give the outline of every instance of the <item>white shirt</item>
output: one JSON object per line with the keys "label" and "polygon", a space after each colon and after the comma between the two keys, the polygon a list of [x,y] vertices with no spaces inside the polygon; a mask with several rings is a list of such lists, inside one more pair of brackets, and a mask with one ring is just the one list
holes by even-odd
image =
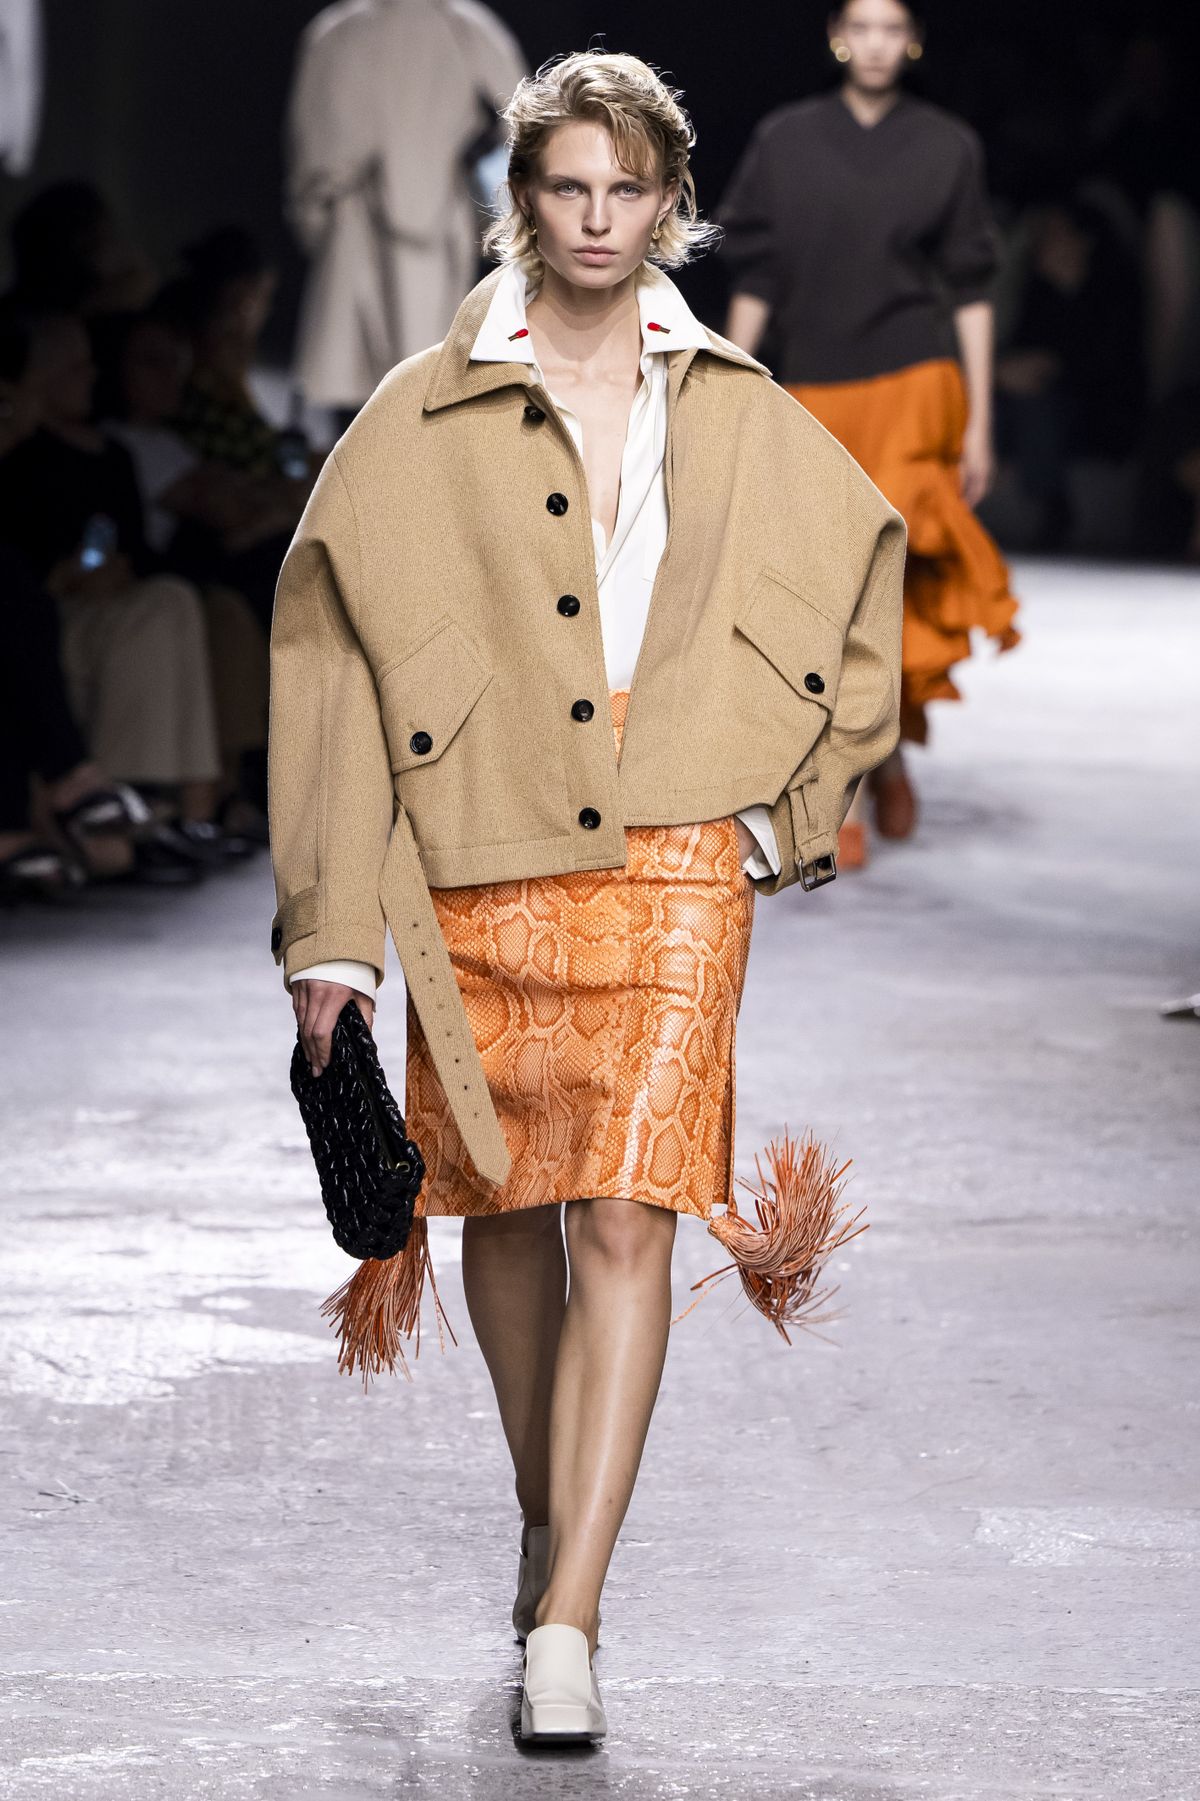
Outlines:
{"label": "white shirt", "polygon": [[[632,402],[622,457],[618,511],[611,539],[606,543],[602,526],[592,517],[601,632],[609,690],[629,688],[645,629],[654,581],[667,538],[668,508],[665,473],[668,367],[665,353],[678,348],[708,347],[708,336],[673,282],[660,270],[644,265],[635,282],[643,346],[640,361],[642,380]],[[505,267],[469,356],[471,360],[528,363],[542,386],[546,386],[527,327],[526,304],[532,297],[525,274],[514,263]],[[767,807],[757,804],[737,814],[758,842],[742,866],[751,875],[763,877],[780,872],[780,854]],[[293,976],[342,982],[371,997],[375,992],[374,967],[357,961],[335,960],[300,970]],[[582,458],[584,434],[578,418],[551,393],[551,397]]]}

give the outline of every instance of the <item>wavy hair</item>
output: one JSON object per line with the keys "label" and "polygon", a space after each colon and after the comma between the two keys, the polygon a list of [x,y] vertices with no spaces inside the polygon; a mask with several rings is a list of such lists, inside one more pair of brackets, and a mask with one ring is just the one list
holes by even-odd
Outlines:
{"label": "wavy hair", "polygon": [[678,184],[675,202],[663,218],[660,236],[651,246],[644,261],[676,269],[721,238],[720,227],[700,218],[688,159],[696,138],[691,119],[680,103],[680,90],[669,87],[654,68],[632,55],[588,50],[549,60],[518,85],[502,115],[508,128],[509,170],[496,217],[484,235],[484,250],[500,262],[517,262],[534,281],[540,281],[544,267],[535,236],[518,196],[535,172],[538,157],[551,132],[562,124],[586,119],[603,125],[611,135],[618,165],[642,179]]}

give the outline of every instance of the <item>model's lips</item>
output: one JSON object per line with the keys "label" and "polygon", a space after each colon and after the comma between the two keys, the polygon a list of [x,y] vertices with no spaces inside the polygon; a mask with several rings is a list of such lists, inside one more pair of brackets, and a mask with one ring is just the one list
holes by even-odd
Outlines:
{"label": "model's lips", "polygon": [[583,247],[574,251],[575,256],[597,261],[604,260],[610,260],[617,254],[615,251],[598,247]]}

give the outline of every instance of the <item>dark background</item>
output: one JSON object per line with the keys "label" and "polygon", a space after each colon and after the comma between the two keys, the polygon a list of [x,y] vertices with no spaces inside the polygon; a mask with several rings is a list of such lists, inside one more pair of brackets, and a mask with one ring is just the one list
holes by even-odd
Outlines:
{"label": "dark background", "polygon": [[[24,194],[58,176],[89,175],[110,194],[131,232],[167,271],[179,243],[215,222],[235,219],[253,226],[278,257],[284,281],[266,349],[283,359],[290,344],[301,267],[280,216],[282,119],[298,33],[321,6],[310,0],[46,0],[47,91],[36,167],[22,183],[0,177],[0,207],[5,221]],[[1197,7],[1025,0],[982,6],[958,2],[927,7],[928,49],[913,86],[969,119],[985,137],[990,182],[1002,218],[1095,160],[1094,140],[1118,94],[1136,95],[1115,149],[1128,188],[1172,186],[1197,194],[1200,172],[1190,91],[1200,52]],[[650,59],[680,88],[700,133],[694,165],[702,206],[711,212],[752,125],[767,110],[832,82],[824,6],[777,3],[732,5],[572,4],[570,0],[502,0],[496,9],[516,32],[531,63],[594,40]],[[693,305],[719,328],[724,295],[721,273],[710,261],[684,273],[681,283]]]}

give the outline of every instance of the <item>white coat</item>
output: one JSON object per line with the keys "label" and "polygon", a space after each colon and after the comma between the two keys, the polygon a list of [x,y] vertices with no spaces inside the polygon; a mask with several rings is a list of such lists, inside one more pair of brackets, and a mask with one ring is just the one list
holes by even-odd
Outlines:
{"label": "white coat", "polygon": [[38,135],[43,87],[43,56],[40,0],[0,0],[0,164],[12,177],[26,174],[32,166]]}
{"label": "white coat", "polygon": [[302,36],[289,106],[287,170],[287,215],[313,261],[301,311],[296,357],[296,379],[311,403],[356,408],[395,363],[444,337],[466,291],[476,280],[480,220],[461,168],[461,153],[481,129],[480,93],[502,106],[527,70],[516,41],[499,19],[476,0],[341,0],[315,17]]}

